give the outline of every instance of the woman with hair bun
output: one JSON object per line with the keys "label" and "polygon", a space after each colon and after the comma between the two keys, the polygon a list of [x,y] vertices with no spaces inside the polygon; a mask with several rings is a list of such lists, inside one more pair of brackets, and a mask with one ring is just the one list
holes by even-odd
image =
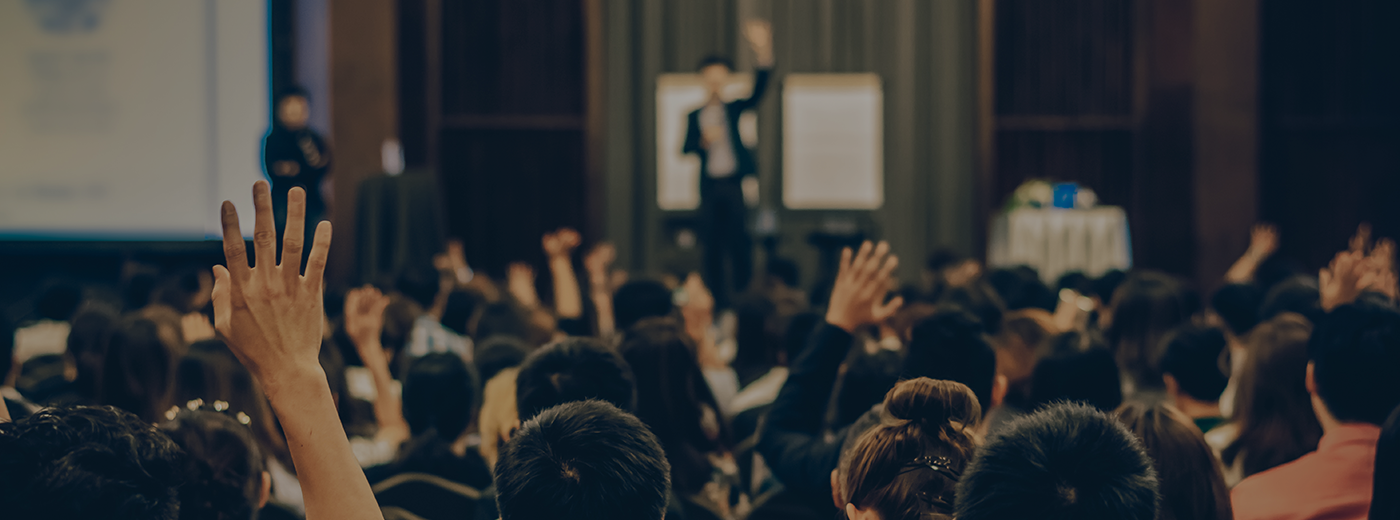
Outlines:
{"label": "woman with hair bun", "polygon": [[886,520],[951,519],[955,488],[962,472],[974,453],[977,443],[974,433],[982,416],[977,398],[969,388],[961,383],[925,378],[919,378],[900,382],[886,396],[879,424],[861,435],[850,450],[843,454],[840,465],[833,475],[834,499],[849,520]]}

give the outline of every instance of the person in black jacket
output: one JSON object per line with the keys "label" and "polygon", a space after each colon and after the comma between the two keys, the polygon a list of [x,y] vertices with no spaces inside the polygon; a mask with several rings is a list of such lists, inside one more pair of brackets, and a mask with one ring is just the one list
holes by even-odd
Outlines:
{"label": "person in black jacket", "polygon": [[[728,306],[730,290],[741,291],[748,286],[752,271],[752,243],[746,226],[747,206],[757,204],[757,168],[752,152],[741,142],[738,124],[740,115],[758,104],[767,88],[773,59],[771,29],[767,22],[750,21],[744,30],[756,58],[755,82],[750,97],[730,102],[723,101],[721,94],[733,69],[731,61],[721,56],[711,56],[702,60],[698,68],[708,92],[707,104],[689,113],[683,153],[698,155],[700,162],[700,223],[704,252],[706,281],[713,290],[720,306]],[[733,271],[732,280],[725,276],[725,259],[728,255]]]}
{"label": "person in black jacket", "polygon": [[323,218],[326,208],[321,196],[321,183],[328,174],[332,157],[330,148],[323,138],[309,126],[310,113],[309,94],[301,87],[292,87],[278,96],[275,120],[263,143],[263,157],[265,173],[271,185],[275,223],[280,238],[286,222],[288,193],[294,187],[301,187],[305,190],[306,206],[305,244],[312,244],[316,226]]}

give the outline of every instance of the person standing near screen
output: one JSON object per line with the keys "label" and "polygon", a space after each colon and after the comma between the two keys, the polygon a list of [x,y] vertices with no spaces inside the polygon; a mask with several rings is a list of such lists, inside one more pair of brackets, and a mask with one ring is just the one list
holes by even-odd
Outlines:
{"label": "person standing near screen", "polygon": [[[700,233],[704,251],[704,268],[707,285],[712,288],[719,306],[728,307],[731,291],[740,292],[749,286],[752,270],[752,242],[746,224],[748,206],[757,205],[758,185],[756,162],[752,153],[741,141],[738,122],[741,113],[757,106],[766,89],[773,63],[771,26],[765,21],[748,21],[744,33],[757,60],[752,93],[748,98],[725,103],[721,96],[733,69],[731,62],[723,56],[710,56],[701,61],[699,68],[707,93],[707,104],[689,113],[683,153],[697,155],[700,160]],[[732,279],[726,276],[726,256],[732,268]]]}
{"label": "person standing near screen", "polygon": [[302,187],[306,193],[306,243],[310,243],[317,223],[324,218],[325,207],[320,186],[331,165],[331,151],[322,137],[309,127],[310,107],[307,92],[299,87],[292,87],[278,97],[274,122],[263,143],[263,157],[266,176],[270,181],[274,212],[280,241],[281,230],[285,227],[287,193],[294,187]]}

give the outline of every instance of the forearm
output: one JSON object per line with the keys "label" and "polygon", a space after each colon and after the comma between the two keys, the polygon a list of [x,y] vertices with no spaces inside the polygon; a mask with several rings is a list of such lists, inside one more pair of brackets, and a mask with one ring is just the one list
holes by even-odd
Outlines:
{"label": "forearm", "polygon": [[283,427],[305,499],[308,520],[333,519],[383,519],[372,491],[353,453],[338,416],[324,372],[316,366],[298,371],[295,375],[264,385],[273,409]]}
{"label": "forearm", "polygon": [[1261,261],[1253,252],[1247,252],[1230,267],[1225,276],[1226,283],[1247,284],[1252,282],[1258,267]]}
{"label": "forearm", "polygon": [[563,256],[550,259],[549,263],[552,274],[554,287],[556,314],[561,318],[576,318],[581,317],[583,313],[582,296],[577,277],[569,257]]}
{"label": "forearm", "polygon": [[[615,316],[612,304],[612,296],[595,281],[591,297],[596,311],[597,319],[597,333],[599,337],[606,338],[612,335],[615,329]],[[607,284],[604,278],[603,284]]]}
{"label": "forearm", "polygon": [[839,327],[825,323],[814,332],[807,348],[797,358],[793,364],[788,378],[776,398],[767,422],[771,428],[815,434],[820,430],[822,418],[840,368],[854,337]]}

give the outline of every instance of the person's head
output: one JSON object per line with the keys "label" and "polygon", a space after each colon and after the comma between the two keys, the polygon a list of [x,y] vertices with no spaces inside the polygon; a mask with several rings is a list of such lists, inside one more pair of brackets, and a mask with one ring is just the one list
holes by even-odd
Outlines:
{"label": "person's head", "polygon": [[1211,297],[1210,308],[1220,319],[1230,333],[1237,338],[1243,338],[1259,323],[1259,308],[1264,296],[1257,286],[1249,284],[1227,284],[1216,291]]}
{"label": "person's head", "polygon": [[673,296],[670,290],[660,282],[652,280],[632,280],[621,286],[613,295],[616,330],[626,330],[644,318],[670,316],[674,311]]}
{"label": "person's head", "polygon": [[119,321],[108,339],[104,359],[104,367],[99,377],[100,381],[98,399],[100,403],[114,406],[131,412],[150,423],[156,422],[168,406],[172,384],[173,354],[162,340],[158,326],[154,321],[137,316],[128,316]]}
{"label": "person's head", "polygon": [[457,354],[435,353],[418,358],[411,362],[403,385],[403,413],[413,436],[420,436],[432,432],[439,438],[451,442],[458,438],[472,422],[475,393],[474,379],[467,366]]}
{"label": "person's head", "polygon": [[1096,303],[1101,306],[1110,303],[1116,290],[1123,282],[1128,275],[1123,271],[1114,269],[1106,272],[1102,275],[1091,282],[1090,292],[1085,295],[1096,300]]}
{"label": "person's head", "polygon": [[521,366],[516,379],[516,402],[519,421],[526,421],[543,410],[564,403],[594,399],[606,401],[628,411],[636,409],[637,398],[635,378],[627,362],[617,353],[605,347],[596,340],[585,338],[569,338],[546,346],[532,353]]}
{"label": "person's head", "polygon": [[986,280],[993,288],[1009,310],[1016,310],[1036,308],[1053,311],[1058,302],[1057,296],[1046,284],[1041,281],[1037,272],[1030,268],[1022,266],[1014,268],[1004,268],[993,270],[986,275]]}
{"label": "person's head", "polygon": [[1187,401],[1209,405],[1217,404],[1229,381],[1229,371],[1221,365],[1228,348],[1225,332],[1218,328],[1188,324],[1177,328],[1166,336],[1161,365],[1167,395],[1176,402],[1179,409],[1184,409]]}
{"label": "person's head", "polygon": [[5,519],[32,520],[58,518],[175,520],[178,516],[179,502],[177,490],[182,481],[183,456],[179,447],[149,422],[119,408],[103,407],[48,408],[16,422],[0,424],[0,504],[4,504]]}
{"label": "person's head", "polygon": [[213,280],[207,269],[187,269],[166,277],[159,282],[154,289],[151,296],[151,303],[164,305],[182,314],[197,312],[209,303]]}
{"label": "person's head", "polygon": [[1120,366],[1136,389],[1160,388],[1162,384],[1159,361],[1161,340],[1172,329],[1188,321],[1200,305],[1190,301],[1190,294],[1179,281],[1163,273],[1152,271],[1133,272],[1117,289],[1105,317],[1109,322],[1105,332],[1105,338]]}
{"label": "person's head", "polygon": [[861,434],[851,450],[843,453],[833,483],[839,507],[845,510],[849,519],[879,518],[883,519],[924,518],[931,514],[951,515],[957,481],[972,457],[977,444],[973,435],[982,415],[976,398],[966,386],[956,382],[919,378],[900,382],[886,396],[879,424]]}
{"label": "person's head", "polygon": [[259,445],[259,451],[266,456],[273,457],[286,464],[290,464],[290,454],[286,446],[285,440],[277,429],[270,406],[249,371],[241,364],[223,341],[215,339],[194,343],[178,362],[175,369],[171,403],[175,405],[182,405],[194,400],[200,400],[206,403],[220,401],[228,403],[230,410],[243,413],[249,417],[250,421],[247,427]]}
{"label": "person's head", "polygon": [[1400,487],[1400,407],[1396,407],[1383,426],[1377,445],[1373,483],[1372,501],[1370,507],[1369,520],[1400,520],[1400,496],[1393,492]]}
{"label": "person's head", "polygon": [[1233,518],[1229,494],[1217,459],[1198,428],[1181,412],[1165,404],[1149,405],[1138,402],[1124,404],[1115,413],[1116,419],[1136,435],[1153,461],[1157,474],[1161,500],[1158,520],[1228,520]]}
{"label": "person's head", "polygon": [[1258,317],[1260,322],[1269,320],[1283,313],[1289,312],[1298,314],[1315,323],[1319,321],[1324,313],[1321,308],[1320,295],[1317,278],[1305,275],[1295,275],[1282,280],[1272,287],[1264,296],[1260,304]]}
{"label": "person's head", "polygon": [[441,288],[439,274],[431,265],[418,265],[404,268],[398,275],[395,282],[395,288],[405,296],[425,310],[433,307],[439,292]]}
{"label": "person's head", "polygon": [[487,339],[477,344],[474,352],[473,361],[479,380],[484,381],[490,381],[495,375],[508,368],[515,367],[523,363],[529,353],[528,347],[521,338],[498,335]]}
{"label": "person's head", "polygon": [[1046,352],[1056,327],[1050,313],[1041,309],[1026,309],[1008,313],[1004,319],[1001,333],[996,336],[992,342],[996,352],[998,374],[1006,378],[1007,382],[1006,402],[1023,408],[1029,399],[1031,378],[1036,364]]}
{"label": "person's head", "polygon": [[1258,325],[1250,336],[1247,356],[1240,373],[1232,418],[1239,428],[1237,438],[1222,451],[1222,460],[1228,465],[1234,465],[1238,457],[1245,477],[1293,461],[1316,448],[1322,434],[1322,429],[1312,409],[1310,395],[1304,382],[1308,361],[1307,344],[1312,331],[1312,324],[1300,314],[1286,313]]}
{"label": "person's head", "polygon": [[779,363],[780,351],[775,329],[777,307],[769,300],[759,297],[744,297],[735,303],[736,323],[735,338],[737,349],[736,355],[732,365],[738,374],[741,386],[761,376]]}
{"label": "person's head", "polygon": [[725,434],[719,408],[696,359],[696,347],[682,325],[670,318],[652,318],[639,322],[626,332],[619,351],[636,378],[637,402],[635,415],[655,433],[665,450],[672,467],[672,482],[678,492],[685,494],[698,492],[710,479],[713,469],[708,456],[712,453],[725,449]]}
{"label": "person's head", "polygon": [[697,69],[708,92],[714,94],[720,93],[728,82],[733,69],[733,65],[729,58],[721,55],[710,55],[703,58],[698,65]]}
{"label": "person's head", "polygon": [[1380,426],[1396,406],[1400,404],[1400,385],[1394,384],[1394,375],[1400,368],[1400,312],[1393,308],[1367,304],[1339,306],[1324,317],[1314,330],[1309,342],[1309,363],[1307,371],[1307,383],[1321,422],[1327,428],[1327,417],[1342,423],[1367,423]]}
{"label": "person's head", "polygon": [[1032,518],[1043,520],[1154,520],[1157,510],[1159,484],[1151,460],[1136,437],[1105,413],[1083,404],[1059,403],[1012,422],[1005,430],[988,438],[963,474],[958,486],[955,517],[960,520],[1002,520]]}
{"label": "person's head", "polygon": [[1048,354],[1038,361],[1032,373],[1028,408],[1033,409],[1061,401],[1066,401],[1083,403],[1105,411],[1115,410],[1123,400],[1120,372],[1113,357],[1101,340],[1089,333],[1069,332],[1056,337],[1051,343]]}
{"label": "person's head", "polygon": [[995,335],[999,333],[1005,311],[1005,306],[998,295],[988,284],[981,282],[973,282],[966,285],[951,287],[942,292],[936,304],[940,310],[960,309],[976,316],[985,333],[991,335]]}
{"label": "person's head", "polygon": [[292,87],[281,93],[278,98],[277,109],[277,122],[287,128],[295,130],[306,127],[310,117],[309,95],[305,89],[298,87]]}
{"label": "person's head", "polygon": [[914,326],[904,364],[903,377],[924,377],[961,383],[970,388],[977,398],[982,412],[986,413],[1000,404],[1006,389],[1005,380],[997,376],[996,355],[983,332],[983,327],[975,316],[959,310],[937,312]]}
{"label": "person's head", "polygon": [[217,410],[219,403],[207,403],[194,411],[180,406],[168,412],[171,419],[158,426],[185,454],[179,494],[179,518],[190,520],[253,520],[258,510],[268,501],[271,482],[270,476],[264,471],[265,461],[248,427],[241,423],[237,411],[211,411],[211,405]]}
{"label": "person's head", "polygon": [[497,504],[502,520],[517,520],[546,518],[662,520],[668,499],[670,469],[661,445],[645,424],[609,403],[593,400],[563,404],[547,409],[523,424],[518,433],[502,449],[494,472],[497,491]]}
{"label": "person's head", "polygon": [[464,338],[469,336],[469,324],[480,308],[484,307],[485,301],[479,292],[462,290],[454,290],[448,294],[441,319],[441,324]]}
{"label": "person's head", "polygon": [[67,321],[72,317],[82,303],[83,291],[81,287],[75,284],[63,281],[54,281],[48,283],[39,295],[34,307],[35,313],[39,319],[59,321]]}
{"label": "person's head", "polygon": [[90,302],[81,306],[70,321],[70,332],[66,340],[66,360],[74,369],[74,385],[80,402],[87,404],[97,404],[99,378],[104,368],[104,357],[107,341],[119,318],[117,310],[105,305]]}
{"label": "person's head", "polygon": [[487,305],[476,319],[473,338],[479,341],[484,341],[499,336],[512,337],[524,340],[530,337],[530,327],[523,311],[511,303],[503,301]]}

